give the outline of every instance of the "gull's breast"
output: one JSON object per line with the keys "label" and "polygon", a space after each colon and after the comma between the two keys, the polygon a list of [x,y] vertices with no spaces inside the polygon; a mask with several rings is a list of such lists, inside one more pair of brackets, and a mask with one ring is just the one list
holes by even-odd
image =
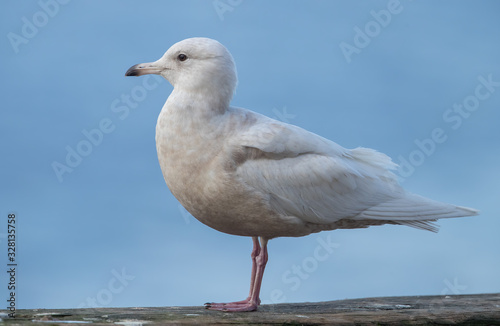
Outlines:
{"label": "gull's breast", "polygon": [[308,234],[312,231],[298,218],[290,216],[283,216],[271,209],[269,202],[270,195],[261,192],[243,182],[238,176],[232,163],[234,159],[224,146],[227,134],[214,132],[202,125],[196,126],[186,126],[186,121],[180,121],[168,113],[162,112],[158,120],[156,131],[156,145],[159,162],[166,183],[172,193],[185,208],[190,213],[201,222],[221,232],[237,235],[248,236],[264,236],[268,238],[279,236],[296,236]]}

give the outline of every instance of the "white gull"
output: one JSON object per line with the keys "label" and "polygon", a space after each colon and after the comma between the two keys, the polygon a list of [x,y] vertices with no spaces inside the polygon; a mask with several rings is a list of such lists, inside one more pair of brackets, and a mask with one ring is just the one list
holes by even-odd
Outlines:
{"label": "white gull", "polygon": [[217,41],[206,38],[190,38],[174,44],[158,61],[134,65],[126,72],[126,76],[138,76],[146,74],[158,74],[168,80],[174,87],[159,116],[156,128],[156,142],[159,161],[165,181],[172,193],[186,209],[201,222],[219,231],[235,235],[248,236],[253,238],[251,285],[249,297],[242,301],[227,303],[206,303],[208,309],[228,311],[255,311],[260,302],[259,294],[267,257],[267,240],[277,237],[295,237],[325,230],[366,227],[385,224],[400,224],[437,232],[437,228],[432,222],[438,219],[478,215],[476,210],[435,201],[405,191],[398,183],[393,170],[397,167],[388,156],[368,148],[346,149],[331,141],[293,125],[278,121],[248,110],[229,106],[237,81],[235,64],[231,55],[225,47]]}

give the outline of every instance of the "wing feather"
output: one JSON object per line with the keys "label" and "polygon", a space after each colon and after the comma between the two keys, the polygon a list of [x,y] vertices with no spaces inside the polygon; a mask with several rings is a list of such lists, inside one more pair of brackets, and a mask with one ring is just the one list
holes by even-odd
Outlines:
{"label": "wing feather", "polygon": [[235,172],[243,182],[259,191],[268,198],[270,206],[278,213],[298,217],[307,222],[321,224],[331,224],[344,219],[367,221],[372,220],[392,222],[433,231],[438,229],[430,222],[443,218],[476,215],[478,211],[435,201],[406,192],[400,186],[393,171],[397,166],[389,157],[372,149],[360,148],[348,150],[333,142],[298,127],[273,120],[264,116],[256,115],[256,123],[241,132],[234,145],[235,151],[244,156]]}

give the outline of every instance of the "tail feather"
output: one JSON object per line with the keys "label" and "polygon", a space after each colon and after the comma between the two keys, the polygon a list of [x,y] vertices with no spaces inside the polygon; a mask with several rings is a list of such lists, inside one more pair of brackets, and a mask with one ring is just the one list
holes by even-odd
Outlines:
{"label": "tail feather", "polygon": [[439,226],[433,222],[437,221],[435,220],[427,220],[425,221],[397,221],[398,224],[404,225],[415,228],[423,230],[430,231],[436,233],[439,231]]}
{"label": "tail feather", "polygon": [[402,197],[387,201],[366,210],[359,214],[355,219],[368,219],[392,221],[396,223],[434,232],[437,232],[438,226],[432,222],[442,218],[451,218],[478,215],[479,212],[475,209],[453,205],[436,201],[417,195],[409,193],[405,193]]}

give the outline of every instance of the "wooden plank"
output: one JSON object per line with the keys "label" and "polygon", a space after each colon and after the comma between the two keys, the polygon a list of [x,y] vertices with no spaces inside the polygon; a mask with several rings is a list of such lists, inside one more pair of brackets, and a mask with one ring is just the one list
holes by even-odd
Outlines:
{"label": "wooden plank", "polygon": [[16,318],[4,318],[3,322],[7,325],[29,325],[42,322],[54,325],[64,325],[80,323],[99,325],[121,325],[212,324],[299,325],[459,325],[500,325],[500,293],[490,294],[439,296],[417,296],[370,298],[311,303],[302,303],[267,305],[261,306],[257,312],[239,313],[229,313],[206,310],[202,307],[167,307],[145,308],[100,308],[78,309],[48,309],[18,310]]}

